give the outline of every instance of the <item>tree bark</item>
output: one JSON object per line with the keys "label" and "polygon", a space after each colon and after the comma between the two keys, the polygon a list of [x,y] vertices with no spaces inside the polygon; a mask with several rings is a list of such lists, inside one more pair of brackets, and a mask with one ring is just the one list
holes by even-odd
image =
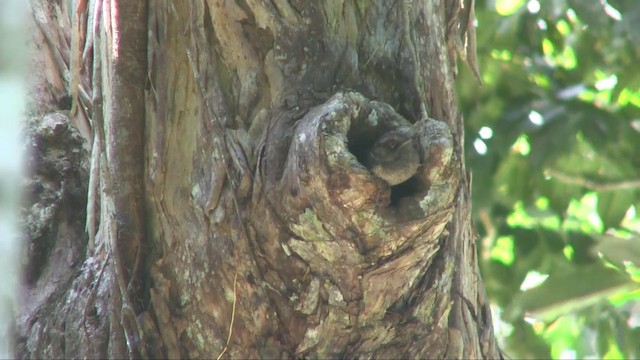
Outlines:
{"label": "tree bark", "polygon": [[[42,198],[35,187],[30,188],[31,202],[24,207],[32,222],[50,231],[26,231],[30,247],[24,291],[26,301],[17,319],[17,350],[21,357],[426,358],[502,358],[494,340],[489,306],[478,271],[463,150],[463,121],[453,91],[456,51],[474,68],[472,1],[435,0],[383,2],[341,1],[174,1],[132,2],[101,0],[67,2],[33,0],[37,44],[44,50],[37,59],[50,70],[34,92],[40,111],[30,127],[34,156],[54,164],[52,172],[33,166],[33,183],[49,182],[57,196]],[[367,169],[367,155],[380,137],[402,126],[413,131],[421,164],[409,180],[393,187]],[[36,145],[48,141],[56,144],[61,151]],[[52,216],[40,216],[46,207]]]}

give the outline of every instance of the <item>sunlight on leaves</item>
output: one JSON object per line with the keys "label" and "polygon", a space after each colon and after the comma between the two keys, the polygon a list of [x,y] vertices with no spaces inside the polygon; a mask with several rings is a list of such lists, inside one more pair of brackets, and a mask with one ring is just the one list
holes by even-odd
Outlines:
{"label": "sunlight on leaves", "polygon": [[541,273],[534,271],[529,271],[527,274],[520,287],[520,290],[525,291],[536,287],[542,284],[550,275]]}
{"label": "sunlight on leaves", "polygon": [[504,236],[497,238],[495,244],[492,248],[490,254],[491,258],[501,262],[506,265],[511,265],[513,262],[515,257],[514,254],[514,240],[512,236]]}
{"label": "sunlight on leaves", "polygon": [[612,5],[605,1],[604,4],[604,9],[606,14],[613,19],[617,21],[623,20],[622,19],[622,14],[615,8]]}
{"label": "sunlight on leaves", "polygon": [[617,104],[621,106],[627,106],[628,104],[632,104],[633,106],[638,107],[640,108],[640,92],[632,90],[628,88],[624,88],[620,93],[617,100]]}
{"label": "sunlight on leaves", "polygon": [[591,90],[585,90],[579,94],[578,97],[581,100],[588,103],[593,103],[598,93]]}
{"label": "sunlight on leaves", "polygon": [[566,231],[577,231],[589,234],[599,234],[604,230],[604,226],[597,211],[597,204],[598,198],[596,192],[589,192],[579,200],[572,199],[567,210],[567,217],[563,225],[563,229]]}
{"label": "sunlight on leaves", "polygon": [[534,110],[531,110],[529,113],[528,118],[530,122],[534,125],[538,126],[542,126],[544,123],[544,117],[538,112]]}
{"label": "sunlight on leaves", "polygon": [[508,16],[513,14],[524,5],[525,1],[523,0],[497,0],[495,7],[497,12],[502,16]]}
{"label": "sunlight on leaves", "polygon": [[513,228],[518,227],[530,229],[536,227],[540,227],[545,229],[556,230],[560,229],[560,220],[556,213],[551,210],[549,206],[549,200],[544,197],[540,197],[534,202],[535,207],[525,209],[522,202],[517,202],[514,206],[513,211],[508,215],[506,220],[508,225]]}
{"label": "sunlight on leaves", "polygon": [[486,126],[480,129],[478,133],[481,138],[487,140],[485,139],[489,139],[493,137],[493,131],[490,127],[486,127]]}
{"label": "sunlight on leaves", "polygon": [[[612,305],[618,307],[622,306],[626,304],[630,301],[639,302],[640,300],[640,289],[627,292],[621,292],[610,296],[609,300]],[[637,277],[633,280],[637,282],[640,281],[640,274],[636,274]]]}
{"label": "sunlight on leaves", "polygon": [[542,88],[549,88],[550,84],[551,84],[550,81],[549,77],[544,74],[538,73],[534,73],[536,74],[531,74],[529,77],[530,81],[534,82],[536,85]]}
{"label": "sunlight on leaves", "polygon": [[577,63],[577,59],[573,48],[566,46],[560,55],[555,58],[556,62],[561,66],[568,70],[576,69]]}
{"label": "sunlight on leaves", "polygon": [[605,354],[603,358],[603,359],[607,360],[608,359],[614,360],[615,359],[623,359],[624,355],[620,350],[614,339],[609,339],[608,346],[608,350]]}
{"label": "sunlight on leaves", "polygon": [[568,245],[563,248],[563,254],[568,260],[572,260],[574,256],[575,252],[575,251],[573,247],[569,245]]}
{"label": "sunlight on leaves", "polygon": [[474,147],[478,154],[483,155],[485,155],[487,152],[488,148],[485,142],[478,138],[479,139],[475,139],[474,144],[473,142]]}
{"label": "sunlight on leaves", "polygon": [[[483,219],[491,233],[483,261],[487,271],[495,276],[488,289],[504,309],[504,319],[514,326],[508,348],[519,358],[638,358],[640,347],[633,344],[640,330],[632,330],[640,321],[640,305],[635,310],[634,325],[630,308],[634,302],[640,303],[640,243],[634,243],[640,233],[639,194],[637,190],[592,190],[600,185],[638,179],[640,131],[640,91],[635,61],[640,40],[636,30],[640,7],[634,2],[589,1],[495,0],[487,3],[480,17],[484,26],[496,25],[492,31],[484,32],[482,52],[486,60],[482,73],[487,85],[478,97],[463,80],[461,88],[472,100],[465,103],[466,113],[473,125],[466,144],[473,156],[471,163],[478,176],[478,192],[494,194],[494,199],[484,199],[490,208],[491,219]],[[549,278],[540,285],[532,288],[536,274],[549,273]],[[600,322],[610,322],[609,327],[601,326]]]}
{"label": "sunlight on leaves", "polygon": [[525,134],[519,136],[512,146],[512,150],[517,153],[521,154],[522,156],[526,156],[530,154],[531,148],[527,135],[523,135]]}
{"label": "sunlight on leaves", "polygon": [[540,10],[540,5],[539,1],[535,0],[530,0],[527,4],[527,9],[530,13],[535,14],[537,14]]}
{"label": "sunlight on leaves", "polygon": [[622,91],[615,102],[612,98],[613,91],[618,83],[618,77],[614,74],[609,74],[599,70],[596,70],[593,75],[595,79],[593,86],[596,90],[586,90],[581,93],[578,98],[586,102],[595,104],[596,106],[605,108],[608,107],[613,108],[613,105],[624,103],[624,104],[628,103],[631,99],[632,92],[623,93]]}
{"label": "sunlight on leaves", "polygon": [[548,64],[552,66],[560,66],[568,70],[572,70],[576,68],[577,64],[577,58],[573,49],[569,46],[564,47],[561,52],[556,51],[555,47],[551,40],[545,37],[542,41],[542,51],[545,56],[545,59]]}
{"label": "sunlight on leaves", "polygon": [[557,359],[562,358],[567,355],[567,351],[571,351],[575,352],[575,345],[582,330],[575,316],[571,315],[562,316],[548,326],[543,333],[543,337],[547,343],[551,346],[551,357]]}
{"label": "sunlight on leaves", "polygon": [[536,223],[535,219],[528,214],[525,210],[522,203],[520,201],[515,204],[513,211],[508,215],[507,220],[507,224],[511,227],[517,227],[530,228],[535,227]]}
{"label": "sunlight on leaves", "polygon": [[600,91],[604,90],[613,89],[618,82],[618,78],[615,74],[614,75],[608,76],[599,80],[595,83],[595,88]]}
{"label": "sunlight on leaves", "polygon": [[[625,265],[627,273],[630,274],[631,277],[633,281],[640,283],[640,265],[635,264],[631,263],[626,263]],[[639,296],[638,298],[640,301],[640,289],[638,289],[637,294]]]}
{"label": "sunlight on leaves", "polygon": [[508,61],[512,60],[513,56],[511,52],[507,50],[502,50],[494,49],[492,50],[491,51],[491,57],[494,59],[504,61]]}
{"label": "sunlight on leaves", "polygon": [[563,20],[561,20],[556,24],[556,28],[560,34],[566,37],[571,31],[571,28],[567,22]]}
{"label": "sunlight on leaves", "polygon": [[549,199],[545,197],[539,197],[535,202],[536,207],[540,210],[548,210],[549,208]]}
{"label": "sunlight on leaves", "polygon": [[554,50],[554,46],[550,39],[544,38],[542,42],[542,50],[544,55],[549,55],[553,54]]}

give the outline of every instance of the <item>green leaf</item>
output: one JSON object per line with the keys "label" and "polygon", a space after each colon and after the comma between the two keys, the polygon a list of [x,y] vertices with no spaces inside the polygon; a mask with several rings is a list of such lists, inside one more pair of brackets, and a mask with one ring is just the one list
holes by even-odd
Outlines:
{"label": "green leaf", "polygon": [[640,266],[640,237],[634,237],[627,239],[620,238],[608,235],[597,236],[598,241],[593,250],[602,254],[610,261],[621,268],[624,268],[623,261],[629,261],[638,266]]}
{"label": "green leaf", "polygon": [[632,203],[631,200],[634,199],[634,190],[620,190],[618,191],[602,191],[598,193],[598,213],[604,224],[605,228],[618,227]]}
{"label": "green leaf", "polygon": [[551,274],[543,284],[520,294],[514,302],[525,313],[535,318],[550,320],[556,317],[594,304],[613,294],[633,288],[638,286],[625,274],[610,268],[606,268],[599,264],[583,267],[577,267],[572,270]]}

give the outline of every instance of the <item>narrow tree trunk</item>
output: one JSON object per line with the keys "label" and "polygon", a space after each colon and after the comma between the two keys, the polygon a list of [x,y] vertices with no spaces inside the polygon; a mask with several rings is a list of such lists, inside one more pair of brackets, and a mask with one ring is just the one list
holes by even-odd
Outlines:
{"label": "narrow tree trunk", "polygon": [[[39,116],[32,123],[33,143],[51,141],[67,156],[59,162],[51,146],[33,154],[54,163],[54,172],[34,168],[35,182],[48,181],[60,196],[34,201],[27,210],[51,232],[27,232],[32,246],[25,285],[26,301],[17,325],[19,355],[26,357],[58,357],[407,358],[501,358],[495,343],[488,302],[478,273],[469,192],[462,149],[463,125],[453,90],[456,50],[473,66],[473,45],[472,1],[425,0],[388,2],[336,1],[175,1],[129,2],[110,0],[77,1],[70,5],[42,0],[33,2],[38,44],[45,50],[40,58],[51,70],[46,91],[37,92],[39,103],[58,108],[67,91],[71,94],[71,111]],[[397,161],[377,166],[373,158],[395,132],[410,139]],[[407,162],[415,151],[415,166],[400,178],[396,166]],[[37,217],[41,208],[51,208],[52,217]]]}

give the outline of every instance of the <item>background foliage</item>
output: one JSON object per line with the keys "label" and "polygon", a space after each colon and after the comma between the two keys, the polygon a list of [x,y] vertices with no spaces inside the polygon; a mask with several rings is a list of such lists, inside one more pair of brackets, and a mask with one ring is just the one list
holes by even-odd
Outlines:
{"label": "background foliage", "polygon": [[640,0],[476,0],[478,49],[483,85],[479,86],[468,69],[462,67],[457,83],[462,108],[465,115],[467,163],[473,174],[473,206],[479,237],[479,258],[490,298],[494,301],[497,329],[503,346],[512,357],[559,358],[640,358],[640,111]]}

